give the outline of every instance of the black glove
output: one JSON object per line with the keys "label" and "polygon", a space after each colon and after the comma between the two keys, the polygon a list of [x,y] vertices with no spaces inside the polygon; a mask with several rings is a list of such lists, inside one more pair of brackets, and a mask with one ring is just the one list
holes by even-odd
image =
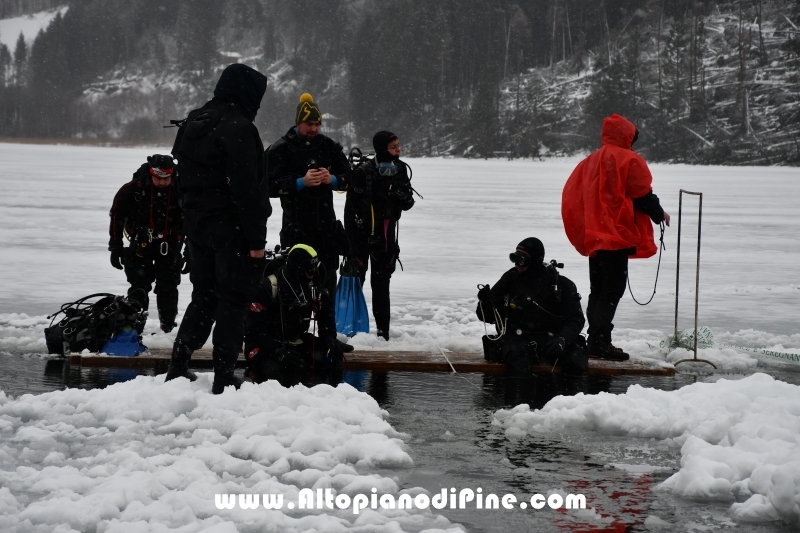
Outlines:
{"label": "black glove", "polygon": [[544,349],[545,354],[551,358],[555,358],[559,357],[563,355],[566,342],[563,337],[553,336],[548,339],[545,344]]}
{"label": "black glove", "polygon": [[325,344],[326,348],[326,361],[331,364],[336,364],[340,363],[343,359],[343,350],[341,344],[337,341],[336,337],[331,337],[327,339]]}
{"label": "black glove", "polygon": [[483,303],[491,303],[492,300],[491,295],[491,289],[490,285],[486,284],[481,287],[478,292],[477,296],[479,301]]}
{"label": "black glove", "polygon": [[357,276],[359,273],[358,268],[359,264],[359,260],[357,256],[353,255],[347,257],[343,262],[342,266],[340,270],[340,276]]}
{"label": "black glove", "polygon": [[111,252],[110,261],[111,265],[115,268],[121,270],[123,269],[124,259],[122,250],[112,250]]}
{"label": "black glove", "polygon": [[400,206],[403,211],[405,211],[409,210],[414,206],[415,202],[414,198],[410,193],[403,201],[402,199]]}
{"label": "black glove", "polygon": [[275,353],[280,363],[281,371],[285,373],[302,373],[306,367],[306,362],[302,352],[289,345],[282,345]]}

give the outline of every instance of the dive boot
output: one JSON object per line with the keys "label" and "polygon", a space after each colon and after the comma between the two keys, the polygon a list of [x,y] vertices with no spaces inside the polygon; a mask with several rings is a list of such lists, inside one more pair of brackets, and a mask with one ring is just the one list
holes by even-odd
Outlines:
{"label": "dive boot", "polygon": [[243,380],[235,376],[233,371],[228,372],[215,372],[214,381],[212,387],[212,394],[218,395],[222,393],[227,386],[234,386],[237,391],[240,388],[243,382]]}
{"label": "dive boot", "polygon": [[630,355],[611,343],[593,343],[589,342],[589,357],[592,358],[602,359],[612,361],[626,361],[630,359]]}
{"label": "dive boot", "polygon": [[343,353],[349,353],[354,351],[354,347],[351,345],[341,341],[340,342],[337,338],[336,342],[337,342],[339,347]]}
{"label": "dive boot", "polygon": [[197,377],[195,373],[189,370],[189,363],[193,351],[180,341],[174,343],[171,360],[165,378],[165,382],[181,377],[186,378],[192,382],[196,381]]}
{"label": "dive boot", "polygon": [[214,368],[214,379],[211,392],[216,395],[221,394],[227,386],[234,386],[237,391],[241,386],[244,381],[234,375],[236,361],[238,358],[238,353],[226,354],[215,347],[212,353]]}

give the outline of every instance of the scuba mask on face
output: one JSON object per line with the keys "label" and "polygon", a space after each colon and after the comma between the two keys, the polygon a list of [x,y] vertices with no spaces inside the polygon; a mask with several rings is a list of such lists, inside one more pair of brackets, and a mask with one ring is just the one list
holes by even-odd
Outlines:
{"label": "scuba mask on face", "polygon": [[315,276],[319,273],[320,265],[320,260],[316,257],[314,257],[305,261],[298,266],[309,278],[313,278]]}
{"label": "scuba mask on face", "polygon": [[518,267],[528,267],[531,263],[531,258],[526,254],[516,251],[517,252],[510,253],[509,256],[510,261]]}
{"label": "scuba mask on face", "polygon": [[399,169],[393,162],[382,162],[377,164],[377,170],[379,175],[385,177],[390,177],[396,175]]}

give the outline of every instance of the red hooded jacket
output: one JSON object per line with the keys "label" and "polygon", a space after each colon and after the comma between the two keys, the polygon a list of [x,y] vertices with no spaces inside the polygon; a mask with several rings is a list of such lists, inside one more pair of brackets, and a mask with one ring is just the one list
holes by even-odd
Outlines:
{"label": "red hooded jacket", "polygon": [[567,236],[580,255],[593,257],[598,250],[617,250],[636,248],[630,258],[645,258],[653,256],[657,252],[650,216],[634,210],[633,199],[645,196],[652,190],[652,176],[643,158],[630,149],[636,129],[633,124],[621,116],[614,114],[604,120],[602,130],[602,147],[583,160],[572,173],[566,183],[562,195],[562,218]]}

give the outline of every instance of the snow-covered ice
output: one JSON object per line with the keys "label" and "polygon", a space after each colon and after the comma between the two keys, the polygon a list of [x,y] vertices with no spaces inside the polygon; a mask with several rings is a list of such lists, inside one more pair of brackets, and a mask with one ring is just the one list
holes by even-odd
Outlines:
{"label": "snow-covered ice", "polygon": [[[378,468],[403,468],[412,465],[401,436],[384,419],[385,414],[371,397],[347,385],[285,388],[273,381],[259,385],[245,384],[239,392],[232,389],[219,396],[210,395],[211,373],[205,373],[194,384],[182,379],[165,384],[162,377],[144,377],[98,390],[71,389],[10,399],[0,392],[0,531],[118,532],[145,531],[346,531],[463,531],[429,512],[364,510],[357,516],[351,511],[288,510],[288,502],[297,502],[300,489],[334,488],[336,494],[368,494],[375,486],[381,495],[401,492],[394,479],[373,473]],[[219,510],[215,505],[215,494],[284,494],[283,509]]]}
{"label": "snow-covered ice", "polygon": [[[484,327],[474,315],[477,283],[494,283],[509,266],[508,253],[522,239],[533,234],[543,240],[549,257],[566,263],[563,273],[575,282],[584,299],[588,296],[588,261],[577,254],[566,239],[560,219],[560,195],[563,184],[579,158],[538,161],[412,159],[414,187],[424,196],[400,221],[401,258],[405,271],[398,270],[392,278],[392,340],[390,344],[364,333],[352,339],[356,347],[374,349],[480,351]],[[0,272],[0,350],[44,352],[44,317],[63,303],[94,292],[125,293],[125,275],[108,264],[107,240],[108,212],[115,192],[151,153],[168,153],[168,147],[112,148],[0,144],[0,157],[4,162],[4,193],[0,198]],[[800,349],[800,289],[796,265],[800,263],[800,247],[795,245],[800,221],[795,215],[796,198],[800,196],[800,170],[793,168],[704,167],[653,165],[654,189],[677,224],[678,188],[705,192],[700,285],[700,324],[712,327],[717,341],[754,348]],[[651,305],[639,308],[627,295],[619,306],[614,341],[637,357],[673,361],[653,348],[672,328],[674,313],[676,228],[667,228],[657,295]],[[696,220],[690,198],[685,200],[680,328],[691,327],[694,299],[694,260]],[[631,288],[640,299],[653,289],[657,260],[631,261]],[[705,356],[738,371],[756,362],[754,355],[732,356],[713,347]],[[153,301],[146,344],[155,347],[170,347],[175,335],[159,333]],[[268,246],[275,246],[280,224],[280,204],[273,199],[274,213],[268,224]],[[188,275],[183,278],[179,308],[183,312],[191,296]],[[341,217],[345,195],[335,195],[335,206]],[[372,292],[364,289],[369,304]]]}
{"label": "snow-covered ice", "polygon": [[[509,410],[498,410],[492,423],[503,427],[508,438],[523,438],[530,433],[547,432],[566,428],[643,438],[670,439],[681,444],[681,469],[665,481],[659,488],[691,499],[737,501],[731,508],[733,517],[740,521],[756,522],[782,519],[800,525],[800,387],[776,380],[765,374],[757,373],[738,380],[720,379],[712,383],[695,383],[674,391],[664,391],[632,385],[624,395],[602,393],[595,395],[557,396],[539,410],[532,411],[524,404]],[[637,469],[629,465],[613,465],[632,471]],[[641,465],[640,471],[653,471],[652,467]]]}

